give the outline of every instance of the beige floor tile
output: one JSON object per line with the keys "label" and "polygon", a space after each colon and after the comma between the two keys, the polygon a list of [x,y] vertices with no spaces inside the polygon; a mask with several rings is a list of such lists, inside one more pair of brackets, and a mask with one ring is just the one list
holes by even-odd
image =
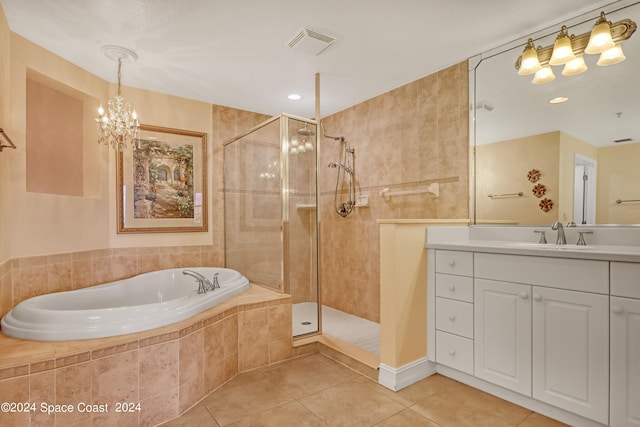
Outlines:
{"label": "beige floor tile", "polygon": [[346,381],[356,381],[364,377],[350,369],[339,364],[318,353],[312,355],[299,358],[271,367],[260,370],[274,385],[278,384],[290,395],[295,399],[299,399],[319,392],[327,388]]}
{"label": "beige floor tile", "polygon": [[558,427],[567,426],[567,425],[558,421],[549,418],[540,414],[536,413],[531,413],[518,427]]}
{"label": "beige floor tile", "polygon": [[292,402],[260,413],[255,415],[243,418],[240,420],[227,425],[229,427],[283,427],[287,426],[304,427],[325,427],[328,425],[310,411],[297,402]]}
{"label": "beige floor tile", "polygon": [[420,400],[411,408],[423,416],[443,426],[490,426],[494,427],[505,426],[517,426],[529,415],[531,411],[460,383],[449,385],[442,390]]}
{"label": "beige floor tile", "polygon": [[226,425],[247,416],[254,415],[294,400],[282,385],[274,383],[258,370],[246,373],[240,374],[231,381],[210,394],[202,402],[221,425]]}
{"label": "beige floor tile", "polygon": [[330,426],[371,426],[405,409],[403,406],[360,382],[348,381],[326,389],[316,394],[301,399],[300,403],[317,415]]}
{"label": "beige floor tile", "polygon": [[438,374],[434,374],[397,392],[398,395],[413,403],[415,403],[427,397],[453,387],[454,388],[461,384],[454,380]]}
{"label": "beige floor tile", "polygon": [[162,425],[162,427],[191,427],[195,426],[202,427],[219,427],[219,425],[203,404],[198,404],[181,416]]}
{"label": "beige floor tile", "polygon": [[439,427],[439,425],[427,419],[410,409],[405,409],[405,410],[395,415],[394,415],[380,423],[375,425],[375,427]]}

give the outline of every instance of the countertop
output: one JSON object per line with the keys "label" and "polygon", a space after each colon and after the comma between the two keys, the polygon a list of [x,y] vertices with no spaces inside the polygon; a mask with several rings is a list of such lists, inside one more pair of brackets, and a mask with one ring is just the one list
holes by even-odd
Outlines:
{"label": "countertop", "polygon": [[457,241],[449,241],[427,242],[425,246],[429,249],[439,249],[459,251],[470,251],[477,252],[536,256],[562,258],[585,259],[629,262],[640,262],[640,246],[624,245],[589,245],[581,249],[575,245],[558,246],[551,244],[541,247],[534,243],[497,240],[463,240]]}

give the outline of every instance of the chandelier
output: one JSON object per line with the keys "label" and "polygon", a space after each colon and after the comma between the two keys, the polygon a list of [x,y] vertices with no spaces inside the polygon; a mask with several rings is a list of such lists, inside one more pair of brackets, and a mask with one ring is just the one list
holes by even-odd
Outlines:
{"label": "chandelier", "polygon": [[112,99],[108,99],[107,111],[100,105],[96,119],[98,134],[98,143],[104,145],[109,145],[118,151],[125,148],[137,138],[140,125],[138,120],[136,111],[121,95],[121,68],[123,60],[129,60],[136,61],[137,55],[131,50],[117,46],[103,46],[101,49],[107,57],[118,62],[117,79],[117,95]]}
{"label": "chandelier", "polygon": [[621,43],[629,38],[636,31],[636,24],[632,20],[626,19],[613,23],[607,21],[605,13],[601,12],[599,18],[590,32],[578,35],[569,35],[567,26],[563,26],[553,45],[535,47],[533,39],[529,38],[522,55],[516,60],[516,69],[519,75],[526,75],[535,74],[532,83],[537,84],[547,83],[555,79],[551,66],[563,65],[562,75],[571,76],[580,74],[586,71],[587,67],[584,60],[584,54],[601,54],[596,65],[605,66],[617,64],[625,59]]}

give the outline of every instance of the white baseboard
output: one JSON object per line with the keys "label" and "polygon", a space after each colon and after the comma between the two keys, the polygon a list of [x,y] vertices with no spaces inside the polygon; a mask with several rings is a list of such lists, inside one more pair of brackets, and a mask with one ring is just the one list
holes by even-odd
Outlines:
{"label": "white baseboard", "polygon": [[391,367],[383,363],[379,364],[379,374],[378,383],[387,388],[394,391],[398,391],[427,377],[436,373],[436,365],[425,357],[400,367],[396,368]]}

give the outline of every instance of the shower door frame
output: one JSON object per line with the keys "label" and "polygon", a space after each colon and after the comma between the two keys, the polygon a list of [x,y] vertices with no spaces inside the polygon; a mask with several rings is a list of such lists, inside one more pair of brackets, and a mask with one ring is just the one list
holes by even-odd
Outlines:
{"label": "shower door frame", "polygon": [[[315,273],[316,282],[317,317],[318,325],[317,330],[306,334],[293,336],[294,340],[322,334],[322,315],[321,268],[320,251],[321,243],[320,231],[321,227],[320,184],[320,126],[317,120],[302,117],[285,113],[281,113],[266,120],[244,132],[223,143],[223,193],[225,188],[224,181],[224,169],[225,165],[224,158],[224,147],[231,144],[276,121],[280,120],[280,171],[281,221],[282,260],[280,273],[282,284],[281,292],[290,294],[290,259],[289,240],[290,236],[289,227],[290,216],[289,183],[289,120],[295,120],[316,126],[315,141],[316,160],[315,165],[315,212],[316,217],[315,224],[316,241],[315,254],[316,269]],[[226,265],[226,257],[227,237],[225,232],[224,240],[225,244],[225,267]]]}

